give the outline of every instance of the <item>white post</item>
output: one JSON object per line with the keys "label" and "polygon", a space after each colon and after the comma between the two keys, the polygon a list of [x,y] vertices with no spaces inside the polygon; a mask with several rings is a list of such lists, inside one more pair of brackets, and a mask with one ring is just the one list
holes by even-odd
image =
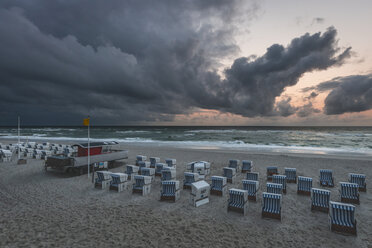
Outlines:
{"label": "white post", "polygon": [[90,176],[90,118],[88,115],[89,120],[88,127],[88,179]]}
{"label": "white post", "polygon": [[18,159],[20,159],[20,116],[18,116]]}

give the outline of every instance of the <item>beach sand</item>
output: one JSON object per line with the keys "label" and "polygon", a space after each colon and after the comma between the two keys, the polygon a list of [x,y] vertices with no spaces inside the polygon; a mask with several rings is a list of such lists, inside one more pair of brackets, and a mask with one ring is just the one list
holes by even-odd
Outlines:
{"label": "beach sand", "polygon": [[[357,159],[295,155],[265,154],[253,154],[236,151],[189,149],[165,147],[153,145],[141,146],[128,144],[129,158],[125,163],[134,164],[136,154],[166,158],[177,158],[177,179],[182,183],[186,163],[197,160],[206,160],[212,162],[210,175],[222,175],[222,167],[227,166],[228,158],[254,160],[254,171],[260,172],[260,189],[257,203],[249,202],[249,211],[246,216],[236,213],[226,211],[227,196],[223,197],[211,196],[208,204],[195,208],[189,204],[190,190],[182,190],[180,200],[175,203],[159,202],[161,179],[157,178],[152,185],[151,194],[147,196],[133,195],[129,192],[118,193],[95,189],[86,175],[72,177],[53,172],[45,172],[42,161],[29,159],[27,165],[16,165],[12,163],[0,163],[0,247],[172,247],[331,247],[372,247],[372,183],[368,183],[372,176],[372,162],[367,159]],[[261,219],[261,207],[262,193],[266,187],[266,166],[278,165],[280,173],[284,173],[284,167],[296,167],[298,175],[313,177],[313,187],[319,187],[318,173],[321,168],[333,169],[337,186],[331,189],[331,200],[340,201],[338,182],[347,180],[348,172],[363,173],[367,175],[367,193],[360,192],[361,204],[356,207],[356,215],[358,236],[347,236],[331,232],[328,223],[328,214],[310,211],[310,197],[296,194],[296,184],[287,184],[287,194],[283,195],[282,220]],[[242,188],[241,181],[245,175],[239,172],[235,185],[228,184],[228,188]],[[124,172],[125,165],[110,170],[114,172]]]}

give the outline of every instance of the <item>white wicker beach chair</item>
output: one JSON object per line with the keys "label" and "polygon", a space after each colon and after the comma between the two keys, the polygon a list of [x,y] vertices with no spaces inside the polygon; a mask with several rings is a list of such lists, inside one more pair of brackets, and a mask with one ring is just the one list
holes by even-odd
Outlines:
{"label": "white wicker beach chair", "polygon": [[160,162],[160,158],[158,157],[150,157],[150,166],[151,168],[155,168],[156,164]]}
{"label": "white wicker beach chair", "polygon": [[266,187],[267,185],[267,192],[270,193],[278,194],[282,194],[283,188],[282,184],[274,183],[267,182]]}
{"label": "white wicker beach chair", "polygon": [[253,168],[253,161],[247,160],[242,160],[242,167],[241,172],[243,173],[247,172],[251,172]]}
{"label": "white wicker beach chair", "polygon": [[134,165],[127,165],[126,167],[126,171],[124,172],[128,175],[128,179],[130,180],[134,180],[134,176],[137,175],[138,175],[139,171],[139,167]]}
{"label": "white wicker beach chair", "polygon": [[231,159],[230,158],[228,167],[233,168],[235,168],[236,172],[238,172],[240,167],[240,160],[235,159]]}
{"label": "white wicker beach chair", "polygon": [[155,175],[157,176],[161,176],[161,171],[162,171],[164,167],[166,167],[168,166],[164,163],[156,163],[155,168]]}
{"label": "white wicker beach chair", "polygon": [[94,187],[97,188],[105,189],[109,187],[110,185],[110,181],[112,180],[111,173],[112,172],[106,171],[97,171],[96,174],[95,182]]}
{"label": "white wicker beach chair", "polygon": [[161,189],[161,193],[160,200],[163,201],[171,201],[176,202],[180,197],[180,192],[179,181],[171,180],[173,181],[162,181],[161,184],[162,188]]}
{"label": "white wicker beach chair", "polygon": [[167,158],[166,160],[165,158],[165,161],[168,167],[172,167],[176,168],[176,159]]}
{"label": "white wicker beach chair", "polygon": [[183,189],[191,189],[191,184],[195,182],[199,181],[199,175],[198,173],[188,172],[184,172],[184,178],[183,185]]}
{"label": "white wicker beach chair", "polygon": [[223,176],[227,178],[227,182],[230,183],[234,183],[236,178],[236,169],[234,168],[228,167],[224,167],[223,170]]}
{"label": "white wicker beach chair", "polygon": [[250,180],[242,180],[243,188],[245,190],[248,192],[248,200],[256,201],[257,199],[257,194],[259,187],[259,183],[258,181]]}
{"label": "white wicker beach chair", "polygon": [[118,192],[121,192],[125,190],[130,189],[131,185],[131,184],[128,180],[128,175],[124,173],[111,173],[112,181],[111,179],[110,186],[109,190],[114,190]]}
{"label": "white wicker beach chair", "polygon": [[151,190],[151,184],[152,178],[148,176],[139,175],[135,175],[137,176],[134,176],[135,183],[133,184],[133,188],[132,192],[142,194],[143,196],[149,194]]}
{"label": "white wicker beach chair", "polygon": [[176,169],[172,167],[163,167],[163,168],[161,172],[161,181],[166,181],[175,180],[176,178]]}
{"label": "white wicker beach chair", "polygon": [[259,181],[259,173],[257,172],[247,172],[246,177],[247,180],[250,180]]}
{"label": "white wicker beach chair", "polygon": [[273,175],[272,183],[273,181],[273,183],[282,184],[283,193],[286,193],[286,176],[284,175]]}
{"label": "white wicker beach chair", "polygon": [[147,160],[147,156],[141,155],[137,155],[136,158],[136,165],[139,166],[138,163],[138,162],[142,161],[146,161]]}
{"label": "white wicker beach chair", "polygon": [[225,195],[227,191],[227,186],[226,188],[227,183],[227,179],[226,177],[218,176],[212,176],[211,179],[211,183],[210,194],[221,196],[223,196]]}
{"label": "white wicker beach chair", "polygon": [[229,197],[228,201],[227,210],[228,212],[231,211],[242,213],[244,215],[248,214],[247,213],[248,203],[248,191],[239,189],[237,189],[233,188],[229,190]]}
{"label": "white wicker beach chair", "polygon": [[271,166],[267,167],[267,181],[272,181],[272,176],[278,174],[278,167],[274,166]]}
{"label": "white wicker beach chair", "polygon": [[190,202],[193,206],[198,207],[202,205],[207,204],[209,201],[210,186],[206,181],[202,180],[197,182],[192,183],[191,190],[190,198]]}

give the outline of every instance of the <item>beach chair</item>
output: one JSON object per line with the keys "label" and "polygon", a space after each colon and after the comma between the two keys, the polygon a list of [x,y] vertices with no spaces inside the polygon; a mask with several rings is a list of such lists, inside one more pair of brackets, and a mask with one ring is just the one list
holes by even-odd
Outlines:
{"label": "beach chair", "polygon": [[286,176],[284,175],[273,175],[273,177],[272,182],[278,184],[282,184],[282,187],[283,193],[287,194],[286,193]]}
{"label": "beach chair", "polygon": [[236,212],[241,213],[245,216],[247,214],[248,206],[248,191],[234,188],[233,188],[229,190],[229,197],[227,207],[227,212],[232,211]]}
{"label": "beach chair", "polygon": [[242,180],[243,188],[244,191],[245,189],[248,193],[248,200],[256,201],[257,199],[257,194],[259,187],[259,183],[258,181],[250,180]]}
{"label": "beach chair", "polygon": [[109,187],[110,185],[110,181],[112,180],[111,173],[112,172],[104,171],[97,171],[94,185],[95,188],[105,189]]}
{"label": "beach chair", "polygon": [[297,183],[297,181],[296,168],[285,168],[285,174],[287,183]]}
{"label": "beach chair", "polygon": [[357,235],[357,222],[355,219],[355,206],[348,204],[330,201],[329,222],[331,231],[339,232],[347,234]]}
{"label": "beach chair", "polygon": [[128,180],[128,175],[124,173],[111,173],[111,176],[112,180],[110,181],[110,185],[109,189],[112,190],[114,190],[118,192],[121,192],[128,189],[132,186],[130,182]]}
{"label": "beach chair", "polygon": [[163,167],[163,168],[161,172],[161,181],[166,181],[175,180],[176,178],[176,169],[172,167]]}
{"label": "beach chair", "polygon": [[128,165],[127,164],[126,169],[125,173],[128,175],[128,180],[134,181],[132,180],[134,180],[134,176],[137,175],[138,175],[139,169],[139,167],[134,165]]}
{"label": "beach chair", "polygon": [[211,179],[211,183],[210,194],[212,195],[223,196],[225,195],[227,191],[227,186],[226,188],[227,183],[227,179],[226,177],[216,176],[212,176]]}
{"label": "beach chair", "polygon": [[166,167],[168,166],[164,163],[157,163],[155,166],[155,176],[161,176],[161,171],[162,171],[164,167]]}
{"label": "beach chair", "polygon": [[200,161],[198,162],[194,162],[191,167],[192,169],[191,171],[199,174],[199,178],[203,179],[207,178],[205,177],[210,174],[210,163],[205,161]]}
{"label": "beach chair", "polygon": [[311,210],[315,210],[324,212],[328,213],[329,209],[330,195],[330,191],[316,188],[312,188],[311,193]]}
{"label": "beach chair", "polygon": [[240,171],[239,170],[240,160],[235,159],[231,159],[230,158],[228,167],[233,168],[235,168],[236,172]]}
{"label": "beach chair", "polygon": [[274,166],[271,166],[267,167],[267,181],[272,181],[272,176],[278,174],[278,167]]}
{"label": "beach chair", "polygon": [[161,193],[160,200],[163,201],[171,201],[176,202],[180,197],[180,192],[179,181],[175,181],[171,180],[173,181],[162,181],[161,184]]}
{"label": "beach chair", "polygon": [[236,178],[236,169],[234,168],[228,167],[224,167],[223,170],[223,176],[227,178],[227,182],[230,183],[234,183]]}
{"label": "beach chair", "polygon": [[168,167],[172,167],[176,168],[176,159],[172,159],[169,158],[165,159],[165,161]]}
{"label": "beach chair", "polygon": [[139,166],[138,163],[138,162],[142,161],[146,161],[147,160],[147,156],[141,155],[137,155],[136,158],[136,165]]}
{"label": "beach chair", "polygon": [[138,164],[139,170],[139,174],[141,174],[142,170],[141,172],[141,168],[150,168],[150,162],[146,161],[138,161],[137,166]]}
{"label": "beach chair", "polygon": [[191,189],[191,184],[199,180],[199,174],[197,173],[188,172],[184,172],[184,178],[183,185],[183,189]]}
{"label": "beach chair", "polygon": [[333,171],[328,169],[321,169],[320,172],[320,184],[321,186],[330,187],[334,187],[334,184]]}
{"label": "beach chair", "polygon": [[155,169],[153,168],[141,167],[140,169],[141,175],[148,176],[149,176],[152,178],[152,182],[154,180],[155,176]]}
{"label": "beach chair", "polygon": [[359,191],[364,192],[366,192],[366,176],[363,174],[361,174],[349,173],[349,181],[350,183],[354,183],[358,184],[359,188]]}
{"label": "beach chair", "polygon": [[355,183],[341,182],[340,183],[340,188],[341,202],[346,203],[351,203],[360,204],[359,195],[359,185]]}
{"label": "beach chair", "polygon": [[147,176],[139,175],[135,175],[134,177],[135,183],[133,184],[133,188],[132,192],[141,194],[144,196],[150,193],[151,189],[151,177]]}
{"label": "beach chair", "polygon": [[312,183],[312,178],[308,177],[299,176],[298,178],[297,187],[297,193],[299,194],[306,195],[310,196],[311,195]]}
{"label": "beach chair", "polygon": [[155,168],[156,164],[160,162],[160,158],[158,157],[150,157],[150,166],[151,168]]}
{"label": "beach chair", "polygon": [[209,201],[210,186],[206,181],[202,180],[203,181],[200,181],[192,183],[191,187],[190,202],[194,207],[198,207],[202,205],[207,204]]}
{"label": "beach chair", "polygon": [[242,173],[251,172],[253,168],[253,161],[246,160],[242,160],[242,169],[241,171]]}
{"label": "beach chair", "polygon": [[246,177],[247,180],[250,180],[259,181],[259,173],[257,172],[247,172]]}
{"label": "beach chair", "polygon": [[283,188],[282,184],[274,183],[267,182],[266,187],[267,185],[267,192],[270,193],[278,194],[282,194]]}
{"label": "beach chair", "polygon": [[281,202],[282,196],[281,194],[277,194],[265,192],[264,191],[263,195],[262,218],[272,218],[281,220]]}

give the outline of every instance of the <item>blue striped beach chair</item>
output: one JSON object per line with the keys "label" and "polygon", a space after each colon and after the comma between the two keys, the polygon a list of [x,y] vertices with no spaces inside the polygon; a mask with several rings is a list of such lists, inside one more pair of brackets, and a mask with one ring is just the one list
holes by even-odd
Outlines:
{"label": "blue striped beach chair", "polygon": [[271,166],[267,167],[267,181],[272,181],[272,176],[278,174],[278,167],[274,166]]}
{"label": "blue striped beach chair", "polygon": [[281,194],[277,194],[265,192],[264,191],[263,195],[262,217],[278,219],[281,220],[281,201],[282,197]]}
{"label": "blue striped beach chair", "polygon": [[133,184],[133,188],[132,192],[142,194],[143,196],[149,194],[151,189],[151,177],[147,176],[139,175],[135,175],[134,177],[135,183]]}
{"label": "blue striped beach chair", "polygon": [[243,173],[247,172],[251,172],[253,168],[253,161],[246,160],[242,160],[242,168],[241,172]]}
{"label": "blue striped beach chair", "polygon": [[236,178],[236,169],[234,168],[228,167],[224,167],[223,170],[223,176],[227,178],[227,182],[230,183],[234,183]]}
{"label": "blue striped beach chair", "polygon": [[240,171],[239,170],[240,160],[235,159],[231,159],[230,158],[228,167],[233,168],[235,168],[236,172]]}
{"label": "blue striped beach chair", "polygon": [[349,173],[349,182],[351,183],[355,183],[359,185],[359,191],[364,192],[366,192],[366,176],[363,174],[361,174]]}
{"label": "blue striped beach chair", "polygon": [[155,170],[154,168],[142,167],[140,169],[141,175],[148,176],[150,176],[152,179],[153,181],[155,177]]}
{"label": "blue striped beach chair", "polygon": [[155,166],[155,176],[161,176],[161,171],[162,171],[164,167],[166,167],[168,166],[164,163],[157,163]]}
{"label": "blue striped beach chair", "polygon": [[328,169],[321,169],[320,172],[320,185],[323,186],[330,187],[334,187],[334,184],[333,171]]}
{"label": "blue striped beach chair", "polygon": [[273,175],[273,177],[272,182],[278,184],[282,184],[283,193],[286,193],[286,176],[284,175]]}
{"label": "blue striped beach chair", "polygon": [[355,219],[355,206],[348,204],[336,202],[331,201],[330,204],[329,219],[330,227],[331,231],[339,232],[348,234],[357,235],[357,222]]}
{"label": "blue striped beach chair", "polygon": [[136,165],[139,166],[138,163],[138,162],[142,161],[146,161],[147,160],[147,156],[141,155],[137,155],[136,158]]}
{"label": "blue striped beach chair", "polygon": [[311,195],[312,183],[312,178],[308,177],[298,176],[297,187],[297,193],[299,194],[306,195],[310,196]]}
{"label": "blue striped beach chair", "polygon": [[140,169],[141,168],[150,168],[150,162],[146,161],[138,161],[138,163],[137,163]]}
{"label": "blue striped beach chair", "polygon": [[278,194],[282,194],[283,189],[282,188],[282,184],[274,183],[267,182],[266,187],[267,185],[267,192],[270,193]]}
{"label": "blue striped beach chair", "polygon": [[223,196],[225,195],[227,191],[227,186],[226,188],[227,182],[227,178],[225,177],[217,176],[213,176],[211,177],[211,181],[210,194],[213,195]]}
{"label": "blue striped beach chair", "polygon": [[114,190],[118,192],[122,192],[124,190],[129,188],[130,184],[130,182],[128,182],[128,175],[124,173],[111,173],[112,180],[110,182],[110,190]]}
{"label": "blue striped beach chair", "polygon": [[111,172],[107,171],[97,171],[94,185],[95,188],[99,188],[104,189],[108,188],[112,179],[111,174]]}
{"label": "blue striped beach chair", "polygon": [[167,158],[166,160],[165,158],[165,161],[168,167],[172,167],[176,168],[176,159]]}
{"label": "blue striped beach chair", "polygon": [[248,201],[248,192],[245,190],[237,189],[233,188],[229,190],[229,195],[227,211],[235,211],[233,212],[243,213],[243,215],[246,215],[247,213]]}
{"label": "blue striped beach chair", "polygon": [[257,199],[257,194],[259,187],[259,183],[258,181],[250,180],[242,180],[243,188],[244,191],[245,189],[248,193],[248,200],[256,201]]}
{"label": "blue striped beach chair", "polygon": [[250,180],[259,181],[259,173],[257,172],[247,172],[246,177],[247,180]]}
{"label": "blue striped beach chair", "polygon": [[329,209],[330,195],[330,191],[316,188],[312,188],[311,193],[311,210],[316,210],[328,213]]}
{"label": "blue striped beach chair", "polygon": [[129,180],[133,180],[135,175],[138,175],[139,171],[139,167],[134,165],[128,165],[127,164],[126,169],[125,173],[129,176],[128,177]]}
{"label": "blue striped beach chair", "polygon": [[160,158],[158,157],[150,157],[150,166],[151,168],[155,168],[155,165],[160,162]]}
{"label": "blue striped beach chair", "polygon": [[296,168],[285,168],[285,172],[287,183],[297,183],[297,181]]}
{"label": "blue striped beach chair", "polygon": [[199,174],[197,173],[188,172],[184,172],[184,178],[183,185],[183,189],[191,189],[191,184],[199,180]]}
{"label": "blue striped beach chair", "polygon": [[360,204],[359,195],[359,185],[355,183],[341,182],[340,183],[340,188],[341,202],[346,203],[351,203]]}
{"label": "blue striped beach chair", "polygon": [[176,169],[172,167],[163,167],[163,168],[161,172],[161,181],[166,181],[175,180],[176,178]]}
{"label": "blue striped beach chair", "polygon": [[179,181],[172,180],[170,181],[162,181],[161,184],[161,195],[160,200],[163,201],[171,201],[176,202],[180,197],[180,192]]}

